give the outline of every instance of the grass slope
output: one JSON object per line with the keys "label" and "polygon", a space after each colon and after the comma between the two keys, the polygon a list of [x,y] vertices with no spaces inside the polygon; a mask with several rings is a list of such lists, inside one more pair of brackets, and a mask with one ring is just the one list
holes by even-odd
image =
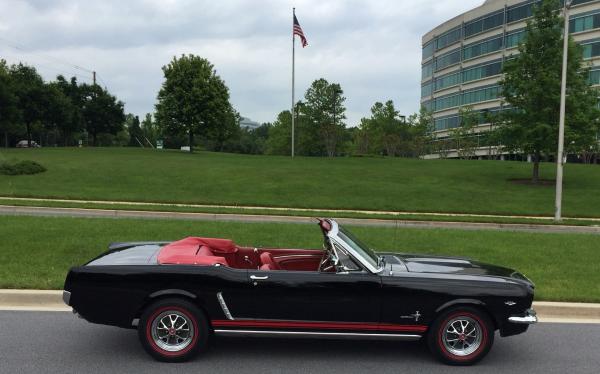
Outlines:
{"label": "grass slope", "polygon": [[[272,156],[257,156],[211,153],[186,154],[178,152],[120,148],[54,148],[12,150],[0,150],[0,159],[31,159],[47,167],[47,172],[31,176],[0,176],[0,196],[77,198],[82,199],[195,203],[313,208],[336,208],[471,213],[552,215],[554,207],[554,188],[550,186],[530,186],[511,183],[509,178],[529,178],[532,164],[500,161],[424,160],[389,158],[295,158]],[[593,165],[570,165],[566,165],[563,215],[569,216],[600,217],[600,167]],[[540,166],[542,178],[554,178],[554,164],[545,163]]]}
{"label": "grass slope", "polygon": [[[188,221],[28,217],[22,216],[0,216],[0,280],[0,288],[30,288],[61,289],[69,266],[81,264],[104,251],[109,243],[115,241],[146,240],[175,240],[187,236],[228,237],[243,245],[269,246],[278,247],[320,248],[322,239],[316,225],[206,222]],[[393,251],[444,254],[470,257],[483,261],[514,268],[524,273],[536,283],[536,300],[600,302],[600,274],[598,266],[600,262],[600,236],[576,234],[553,234],[489,231],[436,230],[432,229],[403,229],[355,227],[351,229],[368,244],[380,251]]]}

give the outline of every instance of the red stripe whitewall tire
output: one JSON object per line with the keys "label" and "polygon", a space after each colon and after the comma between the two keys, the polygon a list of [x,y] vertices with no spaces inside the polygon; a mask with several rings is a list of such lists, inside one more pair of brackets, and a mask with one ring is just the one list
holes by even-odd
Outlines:
{"label": "red stripe whitewall tire", "polygon": [[192,303],[184,299],[171,298],[160,300],[152,304],[143,311],[138,328],[138,336],[145,351],[157,360],[167,362],[180,362],[189,360],[207,347],[210,331],[207,320],[202,311]]}
{"label": "red stripe whitewall tire", "polygon": [[481,360],[490,350],[493,344],[494,338],[494,327],[492,322],[486,313],[478,309],[464,306],[450,309],[442,313],[435,321],[430,328],[427,337],[427,342],[430,350],[438,359],[445,363],[452,365],[471,365]]}

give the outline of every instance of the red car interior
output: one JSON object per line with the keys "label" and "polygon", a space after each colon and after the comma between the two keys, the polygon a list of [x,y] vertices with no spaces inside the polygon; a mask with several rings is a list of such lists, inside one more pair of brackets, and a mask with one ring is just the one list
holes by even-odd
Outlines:
{"label": "red car interior", "polygon": [[158,264],[206,265],[210,266],[219,265],[242,269],[279,270],[317,271],[324,252],[320,250],[290,249],[261,249],[249,247],[241,247],[234,244],[231,240],[225,239],[194,237],[189,237],[163,246],[158,255]]}

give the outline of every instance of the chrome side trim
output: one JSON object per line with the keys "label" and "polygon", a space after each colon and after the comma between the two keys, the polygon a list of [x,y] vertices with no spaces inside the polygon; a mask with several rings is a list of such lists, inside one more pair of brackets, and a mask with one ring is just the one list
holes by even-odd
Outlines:
{"label": "chrome side trim", "polygon": [[509,317],[508,320],[509,322],[521,324],[534,324],[538,322],[538,318],[537,318],[535,310],[531,309],[528,309],[525,313],[525,315],[514,315]]}
{"label": "chrome side trim", "polygon": [[322,257],[322,254],[294,254],[292,255],[288,255],[272,256],[276,259],[297,258],[302,258],[317,257],[321,255]]}
{"label": "chrome side trim", "polygon": [[354,333],[332,332],[278,331],[252,330],[226,330],[218,329],[213,331],[219,335],[225,336],[232,335],[232,336],[239,335],[262,337],[284,336],[299,338],[311,338],[315,337],[322,338],[338,338],[375,339],[380,340],[385,339],[410,341],[420,339],[423,335],[413,334],[394,334],[372,333]]}
{"label": "chrome side trim", "polygon": [[222,309],[225,315],[228,320],[234,320],[234,319],[228,308],[226,303],[222,295],[222,292],[218,292],[217,294],[217,298]]}
{"label": "chrome side trim", "polygon": [[69,301],[70,303],[71,292],[63,290],[62,298],[64,302],[66,305],[70,306]]}

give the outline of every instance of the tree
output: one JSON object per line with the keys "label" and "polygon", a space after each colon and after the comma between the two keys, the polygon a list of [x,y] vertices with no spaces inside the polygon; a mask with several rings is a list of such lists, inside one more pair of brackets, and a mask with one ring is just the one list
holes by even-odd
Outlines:
{"label": "tree", "polygon": [[98,85],[92,85],[84,84],[80,86],[82,94],[82,115],[86,130],[92,137],[92,145],[98,146],[98,135],[103,133],[115,135],[123,129],[123,125],[125,121],[124,104]]}
{"label": "tree", "polygon": [[402,154],[407,155],[410,151],[409,141],[410,137],[409,128],[405,120],[401,119],[399,113],[395,108],[392,100],[388,100],[385,104],[377,102],[371,107],[371,117],[361,119],[361,129],[365,134],[367,139],[371,141],[372,150],[379,152],[384,152],[389,156],[394,156]]}
{"label": "tree", "polygon": [[44,96],[44,109],[42,122],[46,133],[46,143],[48,143],[48,136],[50,133],[54,134],[54,144],[56,144],[57,136],[58,131],[63,131],[64,134],[70,133],[73,129],[74,119],[76,108],[71,101],[59,88],[56,84],[53,83],[45,85]]}
{"label": "tree", "polygon": [[141,128],[143,137],[149,142],[153,145],[155,145],[160,136],[160,130],[157,125],[155,121],[154,122],[151,113],[147,113],[144,119],[141,124]]}
{"label": "tree", "polygon": [[415,156],[419,158],[432,151],[431,146],[433,139],[434,124],[433,119],[432,112],[427,110],[423,105],[418,114],[416,113],[408,117],[409,129],[413,143],[413,148]]}
{"label": "tree", "polygon": [[19,120],[20,113],[18,107],[18,100],[14,92],[13,82],[9,73],[9,68],[4,60],[0,60],[0,129],[4,134],[4,146],[8,148],[8,140],[9,134],[14,132],[18,128],[17,124]]}
{"label": "tree", "polygon": [[84,100],[83,95],[84,95],[74,76],[68,82],[63,75],[58,75],[55,82],[49,83],[58,88],[66,98],[68,98],[71,104],[69,108],[66,108],[71,112],[67,120],[63,119],[57,126],[62,135],[63,143],[65,146],[73,144],[73,134],[83,131],[85,127],[82,114],[82,109]]}
{"label": "tree", "polygon": [[144,146],[143,134],[140,125],[139,117],[132,114],[127,114],[125,120],[126,125],[129,136],[128,145],[133,147]]}
{"label": "tree", "polygon": [[[503,111],[497,131],[498,136],[507,150],[533,155],[532,182],[537,183],[539,179],[539,165],[542,155],[553,155],[557,148],[563,43],[562,28],[563,22],[560,17],[558,0],[544,0],[534,7],[534,17],[527,23],[525,39],[519,46],[519,54],[506,61],[503,69],[504,77],[501,82],[502,96],[514,109]],[[565,136],[565,144],[575,144],[579,147],[584,147],[592,142],[593,134],[597,133],[597,124],[598,112],[596,108],[598,93],[587,84],[587,69],[582,69],[583,56],[581,48],[570,38],[568,46],[568,58]]]}
{"label": "tree", "polygon": [[312,137],[316,143],[321,145],[327,156],[332,157],[336,155],[336,148],[344,130],[345,126],[343,121],[346,117],[344,104],[345,98],[340,85],[336,83],[330,83],[323,78],[313,81],[313,82],[306,92],[305,96],[304,109],[308,128],[316,128],[316,132],[305,134]]}
{"label": "tree", "polygon": [[450,133],[450,137],[456,148],[458,157],[464,159],[469,159],[476,155],[476,150],[478,146],[476,138],[475,128],[479,122],[479,118],[478,114],[474,112],[471,106],[459,108],[460,126],[451,130]]}
{"label": "tree", "polygon": [[278,155],[287,155],[291,154],[291,112],[288,110],[278,113],[277,120],[268,128],[268,137],[265,145],[267,154]]}
{"label": "tree", "polygon": [[241,117],[237,111],[235,111],[231,105],[226,105],[224,110],[218,113],[216,126],[212,126],[207,130],[206,135],[209,145],[208,150],[220,152],[225,150],[225,146],[226,142],[235,141],[239,139],[241,130],[240,125]]}
{"label": "tree", "polygon": [[45,107],[45,92],[43,79],[37,72],[35,68],[20,63],[10,67],[9,72],[13,85],[15,95],[20,113],[20,118],[26,126],[26,131],[29,148],[31,146],[33,127],[40,124],[44,120]]}
{"label": "tree", "polygon": [[177,135],[187,134],[191,151],[193,148],[195,134],[216,136],[218,142],[222,142],[236,115],[229,101],[229,91],[223,80],[217,75],[213,65],[207,59],[191,55],[183,55],[179,58],[174,57],[170,63],[162,68],[165,79],[158,94],[155,118],[166,132]]}

